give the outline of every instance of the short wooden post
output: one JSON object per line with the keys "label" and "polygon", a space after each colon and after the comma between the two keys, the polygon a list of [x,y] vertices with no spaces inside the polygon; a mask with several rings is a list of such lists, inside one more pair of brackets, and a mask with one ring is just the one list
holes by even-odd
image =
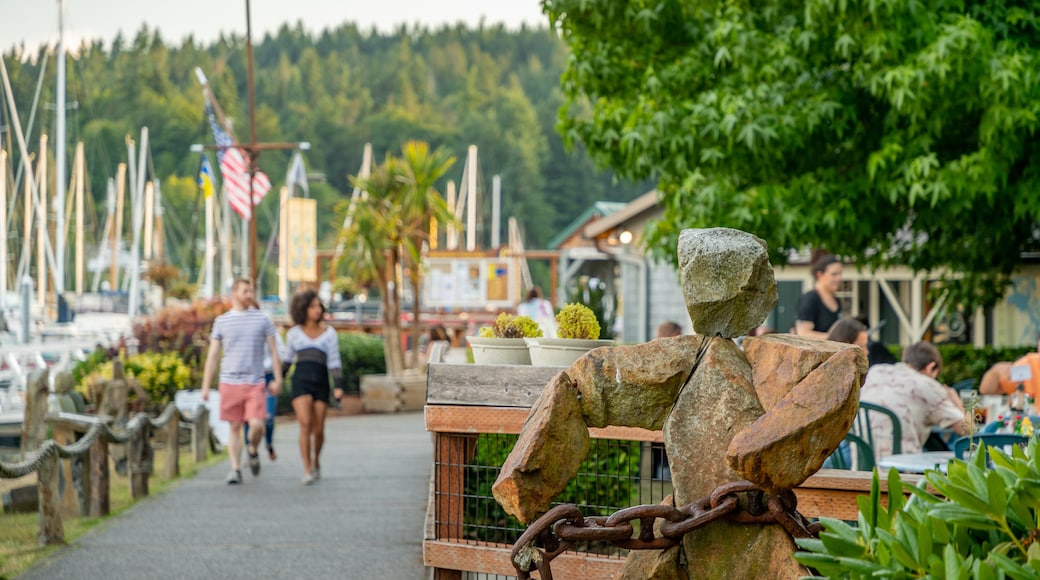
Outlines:
{"label": "short wooden post", "polygon": [[[60,505],[63,515],[78,515],[80,511],[78,495],[74,481],[74,471],[73,464],[76,458],[59,458],[59,491],[61,500]],[[58,445],[67,446],[75,442],[75,434],[68,426],[62,423],[53,423],[52,428],[53,438]]]}
{"label": "short wooden post", "polygon": [[167,442],[166,449],[167,453],[164,468],[164,478],[170,480],[179,476],[179,437],[180,413],[175,410],[166,426],[166,438]]}
{"label": "short wooden post", "polygon": [[130,437],[129,458],[129,467],[132,499],[136,500],[148,496],[148,477],[152,468],[150,437],[151,425],[146,422]]}
{"label": "short wooden post", "polygon": [[192,426],[192,441],[194,453],[194,461],[198,464],[206,461],[209,444],[209,413],[206,407],[200,406],[195,414]]}
{"label": "short wooden post", "polygon": [[89,516],[94,517],[101,517],[109,515],[110,509],[110,498],[109,494],[110,486],[109,453],[107,437],[101,436],[92,444],[90,455],[90,503]]}
{"label": "short wooden post", "polygon": [[56,452],[43,461],[37,472],[38,480],[39,514],[38,545],[42,547],[47,545],[64,544],[64,529],[59,507],[58,473],[59,467],[59,460]]}

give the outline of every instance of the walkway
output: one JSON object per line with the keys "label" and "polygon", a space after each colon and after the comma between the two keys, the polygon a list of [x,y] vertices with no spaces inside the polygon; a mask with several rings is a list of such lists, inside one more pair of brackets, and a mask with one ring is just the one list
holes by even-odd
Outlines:
{"label": "walkway", "polygon": [[277,462],[264,461],[260,477],[254,478],[246,471],[244,485],[226,486],[227,461],[207,469],[162,495],[150,497],[103,524],[19,577],[28,579],[75,578],[136,579],[228,578],[322,578],[418,580],[424,577],[421,549],[432,456],[431,436],[425,431],[422,413],[366,415],[329,419],[320,481],[311,486],[300,485],[302,470],[296,443],[297,423],[278,423],[275,434]]}

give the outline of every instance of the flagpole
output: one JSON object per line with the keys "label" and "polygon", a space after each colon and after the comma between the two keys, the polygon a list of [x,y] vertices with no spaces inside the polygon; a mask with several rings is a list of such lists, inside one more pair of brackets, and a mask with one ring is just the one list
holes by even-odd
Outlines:
{"label": "flagpole", "polygon": [[256,175],[258,151],[253,148],[257,142],[255,116],[255,95],[253,46],[251,40],[251,0],[246,0],[246,21],[247,26],[246,37],[249,113],[250,135],[250,142],[251,148],[247,150],[249,167],[249,204],[250,208],[249,225],[249,265],[250,279],[253,283],[255,292],[260,296],[261,290],[256,288],[258,265],[256,257],[257,253],[257,238],[256,201],[254,197],[254,180]]}

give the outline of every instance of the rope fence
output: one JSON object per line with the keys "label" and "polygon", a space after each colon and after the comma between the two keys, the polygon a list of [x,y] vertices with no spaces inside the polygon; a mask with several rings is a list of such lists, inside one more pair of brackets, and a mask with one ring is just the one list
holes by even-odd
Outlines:
{"label": "rope fence", "polygon": [[[52,428],[53,438],[45,441],[21,461],[10,463],[0,460],[0,479],[14,479],[36,473],[39,508],[38,545],[64,544],[63,514],[99,517],[109,515],[110,445],[126,445],[127,467],[130,483],[131,497],[135,500],[148,495],[148,481],[153,469],[152,434],[164,432],[167,452],[163,475],[170,480],[179,475],[179,429],[186,424],[191,430],[191,445],[196,464],[205,461],[211,445],[208,408],[200,405],[192,417],[182,413],[170,402],[154,420],[145,413],[136,413],[123,428],[113,427],[114,418],[66,413],[49,413],[44,419]],[[73,462],[80,458],[89,465],[89,473],[82,471],[76,486]],[[62,479],[65,483],[62,494],[59,483]]]}

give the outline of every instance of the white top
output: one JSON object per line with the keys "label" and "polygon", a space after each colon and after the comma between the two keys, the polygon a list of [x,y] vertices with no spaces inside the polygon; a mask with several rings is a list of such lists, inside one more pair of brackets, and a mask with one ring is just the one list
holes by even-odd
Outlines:
{"label": "white top", "polygon": [[286,336],[286,346],[284,363],[293,363],[300,352],[312,349],[320,351],[323,355],[324,362],[329,371],[340,369],[342,365],[337,332],[331,327],[326,327],[325,331],[316,338],[312,338],[305,333],[300,325],[290,328]]}

